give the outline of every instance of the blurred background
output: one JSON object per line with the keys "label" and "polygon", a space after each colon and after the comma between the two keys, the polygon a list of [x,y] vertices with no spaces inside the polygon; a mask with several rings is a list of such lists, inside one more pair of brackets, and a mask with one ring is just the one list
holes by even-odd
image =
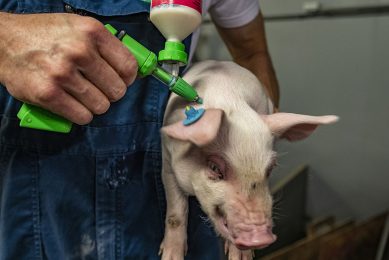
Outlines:
{"label": "blurred background", "polygon": [[[268,259],[331,259],[389,259],[388,244],[389,222],[387,216],[389,205],[389,10],[389,0],[328,0],[314,1],[292,0],[259,0],[265,21],[267,40],[281,90],[281,111],[317,115],[334,114],[340,116],[340,121],[334,125],[321,127],[308,139],[297,143],[278,142],[276,146],[279,156],[278,165],[270,179],[276,202],[274,211],[279,240],[274,246],[258,253],[256,257],[267,254]],[[220,60],[232,60],[212,24],[205,19],[195,58],[199,60],[213,59]],[[306,245],[305,252],[314,245],[306,246],[313,239],[320,245],[327,242],[327,249],[318,248],[315,255],[285,255],[286,251]],[[332,241],[336,242],[334,254],[329,254],[328,244]],[[350,246],[353,239],[357,241],[354,247]]]}

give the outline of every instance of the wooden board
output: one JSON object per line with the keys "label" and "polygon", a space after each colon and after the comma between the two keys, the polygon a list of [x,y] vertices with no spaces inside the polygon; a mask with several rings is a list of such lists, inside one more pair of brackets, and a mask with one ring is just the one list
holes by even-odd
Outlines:
{"label": "wooden board", "polygon": [[316,236],[311,236],[279,250],[273,253],[260,258],[262,260],[329,260],[327,259],[336,260],[360,260],[358,259],[365,260],[375,259],[378,247],[388,214],[387,212],[386,212],[357,225],[352,222],[347,222],[327,233]]}

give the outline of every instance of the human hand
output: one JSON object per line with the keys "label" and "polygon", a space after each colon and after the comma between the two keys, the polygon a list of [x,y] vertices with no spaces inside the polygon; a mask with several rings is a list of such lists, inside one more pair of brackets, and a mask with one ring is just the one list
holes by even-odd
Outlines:
{"label": "human hand", "polygon": [[108,110],[110,103],[118,100],[124,96],[127,88],[135,79],[137,72],[137,63],[134,57],[122,43],[117,39],[99,22],[93,18],[80,16],[73,14],[29,14],[25,15],[0,13],[0,18],[7,26],[0,26],[0,82],[5,85],[9,93],[16,98],[24,102],[39,106],[64,117],[77,124],[88,124],[92,119],[94,114],[103,114]]}

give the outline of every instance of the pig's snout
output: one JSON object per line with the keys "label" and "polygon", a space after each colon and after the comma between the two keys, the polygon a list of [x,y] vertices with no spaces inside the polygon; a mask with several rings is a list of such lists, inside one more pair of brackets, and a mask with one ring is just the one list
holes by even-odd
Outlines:
{"label": "pig's snout", "polygon": [[241,250],[255,249],[259,249],[264,248],[276,241],[276,236],[272,233],[271,228],[270,226],[263,226],[259,227],[248,227],[247,231],[242,231],[234,235],[233,237],[235,246]]}
{"label": "pig's snout", "polygon": [[[235,246],[241,250],[258,249],[264,248],[276,241],[276,236],[272,232],[272,222],[270,218],[265,216],[265,213],[261,210],[247,210],[247,207],[238,207],[238,205],[233,205],[236,207],[226,207],[222,205],[217,205],[215,208],[216,226],[220,233],[224,235],[224,237],[232,242]],[[246,206],[250,204],[247,202]]]}

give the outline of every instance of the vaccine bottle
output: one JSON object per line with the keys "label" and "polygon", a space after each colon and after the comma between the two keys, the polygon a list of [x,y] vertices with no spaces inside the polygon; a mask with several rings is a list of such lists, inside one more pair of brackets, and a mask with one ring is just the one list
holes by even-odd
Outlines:
{"label": "vaccine bottle", "polygon": [[152,0],[150,10],[150,21],[153,23],[166,39],[165,48],[159,52],[158,59],[159,62],[163,63],[163,67],[176,76],[178,75],[179,67],[187,64],[188,55],[185,50],[185,45],[181,42],[184,39],[197,29],[201,22],[202,18],[201,0]]}

